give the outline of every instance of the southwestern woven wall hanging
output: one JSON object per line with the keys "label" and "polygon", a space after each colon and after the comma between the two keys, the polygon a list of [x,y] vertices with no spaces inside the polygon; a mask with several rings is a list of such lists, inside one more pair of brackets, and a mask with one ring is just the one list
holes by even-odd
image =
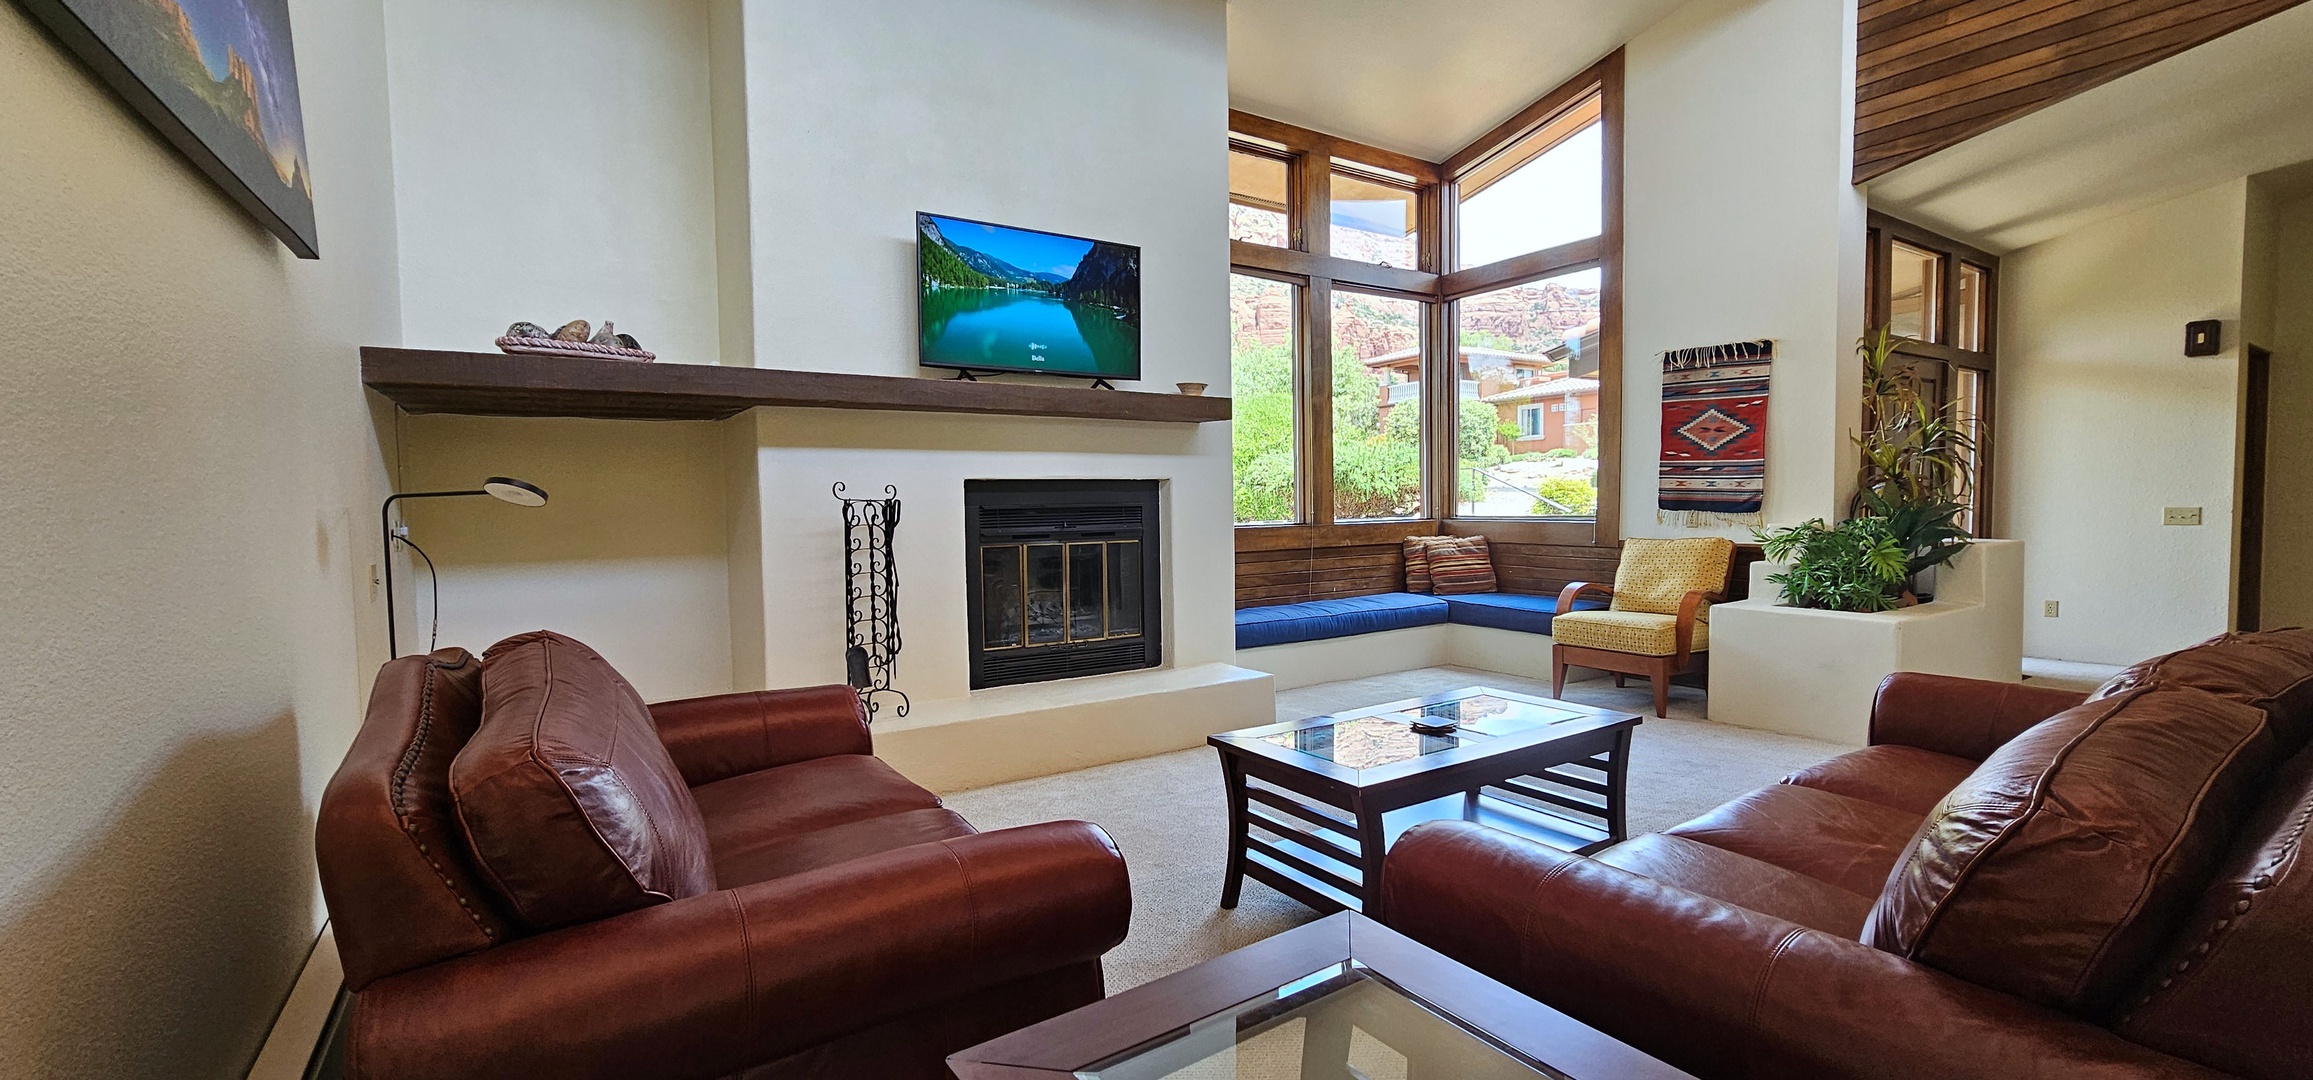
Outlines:
{"label": "southwestern woven wall hanging", "polygon": [[1763,339],[1663,353],[1662,448],[1659,466],[1658,523],[1688,526],[1759,524],[1763,521],[1766,422],[1774,341]]}

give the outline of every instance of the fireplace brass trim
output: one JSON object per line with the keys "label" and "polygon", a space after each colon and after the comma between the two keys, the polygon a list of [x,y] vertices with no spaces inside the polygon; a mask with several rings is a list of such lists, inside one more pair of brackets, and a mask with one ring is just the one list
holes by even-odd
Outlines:
{"label": "fireplace brass trim", "polygon": [[[1137,551],[1143,543],[1138,539],[1104,539],[1076,541],[1038,541],[979,545],[981,557],[975,568],[985,568],[987,552],[1008,548],[1017,552],[1019,639],[1010,644],[992,644],[985,636],[985,615],[979,627],[983,652],[999,652],[1114,640],[1128,640],[1145,636],[1146,600],[1143,596],[1144,626],[1120,633],[1114,628],[1115,616],[1109,590],[1115,573],[1111,547],[1131,544]],[[1048,642],[1028,641],[1031,626],[1028,560],[1030,547],[1055,547],[1061,549],[1061,639]],[[1101,551],[1102,569],[1100,597],[1101,633],[1096,636],[1075,636],[1073,624],[1073,569],[1072,548],[1095,547]],[[975,583],[975,587],[985,590],[985,580]]]}

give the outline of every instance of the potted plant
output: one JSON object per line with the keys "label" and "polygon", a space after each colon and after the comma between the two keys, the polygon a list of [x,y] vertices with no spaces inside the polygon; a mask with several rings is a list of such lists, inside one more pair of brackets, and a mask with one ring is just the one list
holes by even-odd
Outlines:
{"label": "potted plant", "polygon": [[1973,541],[1968,532],[1956,523],[1965,506],[1949,499],[1929,499],[1917,502],[1902,502],[1879,493],[1866,493],[1861,500],[1863,517],[1883,522],[1907,558],[1906,590],[1922,601],[1932,599],[1932,590],[1925,586],[1934,568],[1953,559]]}
{"label": "potted plant", "polygon": [[1896,351],[1907,340],[1882,327],[1863,335],[1856,349],[1864,364],[1865,423],[1862,433],[1854,437],[1860,459],[1856,493],[1849,509],[1852,516],[1879,519],[1906,556],[1908,592],[1922,599],[1933,597],[1928,584],[1933,568],[1955,557],[1972,539],[1958,524],[1969,480],[1966,466],[1976,447],[1950,404],[1933,405],[1921,394],[1919,381],[1907,366],[1895,362]]}
{"label": "potted plant", "polygon": [[1786,565],[1784,570],[1766,579],[1781,587],[1785,600],[1794,606],[1853,612],[1881,612],[1901,606],[1910,564],[1909,557],[1883,518],[1857,516],[1832,526],[1819,519],[1781,529],[1756,531],[1768,560]]}

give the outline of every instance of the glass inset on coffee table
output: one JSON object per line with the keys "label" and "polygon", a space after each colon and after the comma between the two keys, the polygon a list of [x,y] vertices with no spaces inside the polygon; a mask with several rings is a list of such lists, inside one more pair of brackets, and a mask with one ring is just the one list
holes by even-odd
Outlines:
{"label": "glass inset on coffee table", "polygon": [[1186,1080],[1225,1077],[1234,1080],[1301,1080],[1306,1076],[1406,1077],[1417,1067],[1424,1073],[1467,1080],[1520,1080],[1560,1076],[1497,1046],[1411,998],[1358,961],[1345,959],[1074,1073],[1080,1080]]}
{"label": "glass inset on coffee table", "polygon": [[1624,1078],[1671,1080],[1686,1075],[1362,916],[1343,912],[949,1057],[950,1068],[963,1080],[1305,1080],[1311,1078],[1502,1080]]}
{"label": "glass inset on coffee table", "polygon": [[1389,841],[1415,823],[1449,817],[1476,820],[1571,850],[1590,851],[1625,838],[1624,792],[1630,735],[1640,716],[1484,687],[1471,688],[1209,737],[1220,752],[1231,817],[1231,846],[1221,905],[1234,908],[1248,874],[1320,910],[1358,910],[1377,915],[1379,869]]}

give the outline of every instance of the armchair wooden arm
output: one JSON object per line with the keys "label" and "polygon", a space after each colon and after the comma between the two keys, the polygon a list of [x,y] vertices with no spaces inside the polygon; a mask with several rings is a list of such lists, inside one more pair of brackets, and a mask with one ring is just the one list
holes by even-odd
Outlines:
{"label": "armchair wooden arm", "polygon": [[1694,627],[1700,617],[1702,604],[1722,602],[1727,598],[1724,591],[1707,592],[1699,591],[1688,591],[1683,597],[1676,617],[1675,632],[1675,664],[1678,669],[1685,670],[1690,658]]}
{"label": "armchair wooden arm", "polygon": [[1554,609],[1556,613],[1561,614],[1574,610],[1572,606],[1583,591],[1595,590],[1611,600],[1613,593],[1612,587],[1607,585],[1582,581],[1576,581],[1568,584],[1558,595]]}

